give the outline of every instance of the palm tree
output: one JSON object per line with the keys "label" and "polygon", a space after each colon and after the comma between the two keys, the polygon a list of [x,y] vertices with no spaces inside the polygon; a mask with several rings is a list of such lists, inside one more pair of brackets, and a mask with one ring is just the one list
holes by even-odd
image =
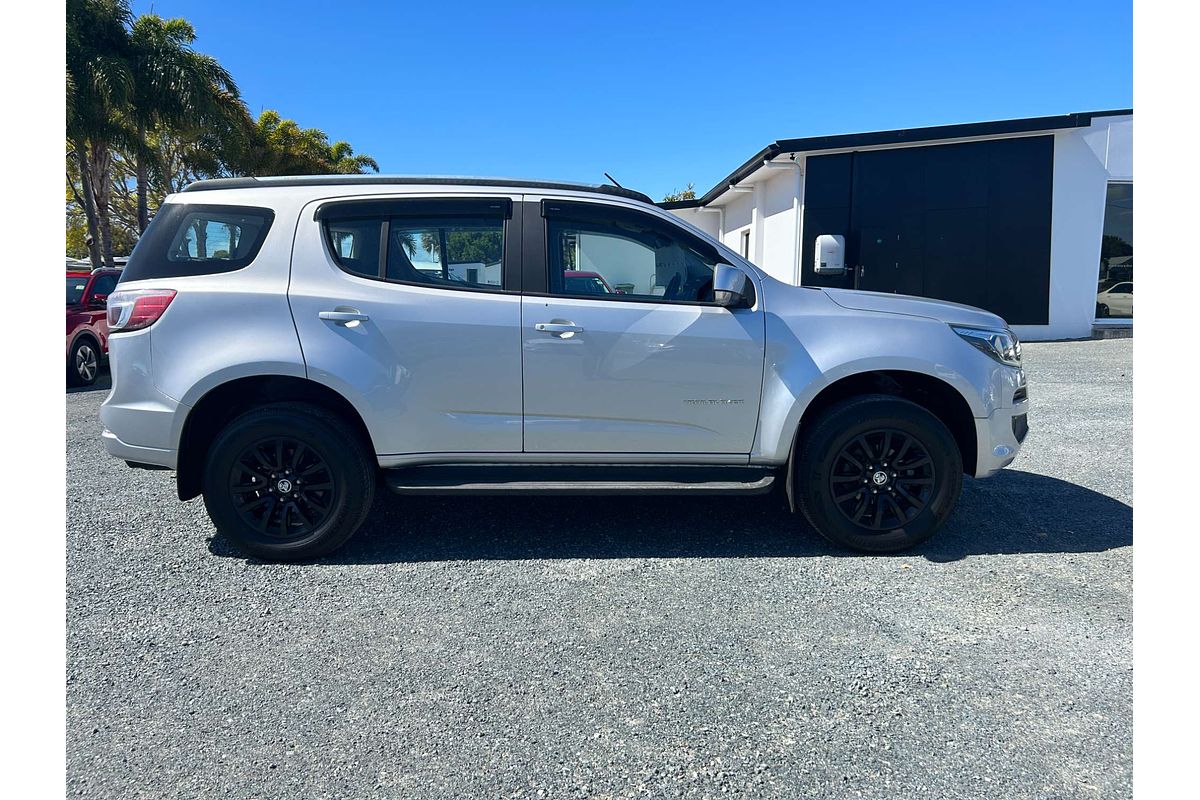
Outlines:
{"label": "palm tree", "polygon": [[110,146],[128,141],[128,129],[122,124],[121,113],[128,105],[133,92],[133,76],[128,63],[128,24],[132,17],[128,0],[66,0],[66,135],[79,171],[82,200],[90,238],[89,251],[92,264],[113,263],[111,220],[109,214],[112,160]]}
{"label": "palm tree", "polygon": [[333,173],[342,174],[359,174],[368,171],[379,172],[379,165],[375,159],[366,155],[354,155],[354,150],[348,142],[340,141],[333,144],[329,149],[329,165]]}
{"label": "palm tree", "polygon": [[221,126],[246,115],[238,89],[229,72],[210,56],[195,52],[191,46],[196,37],[194,27],[184,19],[166,19],[147,13],[134,20],[129,36],[133,88],[130,110],[136,133],[137,222],[139,233],[144,231],[149,222],[148,195],[148,168],[156,153],[148,144],[148,132],[157,128],[169,131],[194,131]]}

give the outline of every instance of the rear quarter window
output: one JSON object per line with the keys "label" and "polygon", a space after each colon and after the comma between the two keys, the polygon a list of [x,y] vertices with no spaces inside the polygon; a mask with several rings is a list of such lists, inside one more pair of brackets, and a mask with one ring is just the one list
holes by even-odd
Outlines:
{"label": "rear quarter window", "polygon": [[121,282],[222,273],[242,269],[254,261],[274,219],[274,211],[264,208],[240,206],[170,203],[162,207],[138,242],[121,276]]}

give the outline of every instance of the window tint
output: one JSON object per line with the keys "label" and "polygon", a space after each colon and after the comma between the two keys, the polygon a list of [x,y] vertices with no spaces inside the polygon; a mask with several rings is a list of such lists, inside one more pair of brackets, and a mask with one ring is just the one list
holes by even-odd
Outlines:
{"label": "window tint", "polygon": [[247,207],[169,203],[162,207],[138,242],[121,276],[121,281],[221,273],[243,268],[253,262],[275,217],[270,209]]}
{"label": "window tint", "polygon": [[619,299],[639,299],[682,302],[712,302],[712,282],[717,253],[667,223],[641,213],[623,209],[564,203],[546,206],[550,268],[550,292],[556,294],[581,295]]}
{"label": "window tint", "polygon": [[112,293],[117,283],[117,275],[102,275],[97,278],[93,284],[91,294],[94,296],[99,295],[106,296]]}
{"label": "window tint", "polygon": [[332,255],[345,270],[372,278],[379,276],[379,252],[383,219],[334,219],[327,222],[325,226],[326,234]]}
{"label": "window tint", "polygon": [[67,276],[66,281],[66,305],[72,305],[77,304],[81,302],[88,283],[89,277],[85,275],[81,276]]}
{"label": "window tint", "polygon": [[404,217],[390,219],[386,274],[389,280],[419,283],[440,286],[501,288],[504,220],[476,218],[418,218]]}

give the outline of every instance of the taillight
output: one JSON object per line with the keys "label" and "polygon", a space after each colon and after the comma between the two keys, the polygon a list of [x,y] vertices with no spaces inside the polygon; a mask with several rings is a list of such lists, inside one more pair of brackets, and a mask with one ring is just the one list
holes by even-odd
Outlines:
{"label": "taillight", "polygon": [[140,330],[150,326],[161,317],[176,295],[176,291],[168,289],[140,289],[117,291],[109,295],[107,302],[109,332]]}

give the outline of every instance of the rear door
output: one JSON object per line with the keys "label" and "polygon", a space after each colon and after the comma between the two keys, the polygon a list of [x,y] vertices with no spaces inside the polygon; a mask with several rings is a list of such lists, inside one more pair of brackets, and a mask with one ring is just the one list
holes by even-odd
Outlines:
{"label": "rear door", "polygon": [[521,452],[522,444],[520,301],[519,289],[520,237],[512,218],[513,198],[505,194],[468,197],[336,200],[308,205],[301,215],[294,249],[289,297],[309,377],[335,389],[354,403],[363,415],[380,454]]}
{"label": "rear door", "polygon": [[[761,308],[731,310],[712,304],[712,275],[719,256],[714,246],[680,227],[644,211],[612,204],[546,199],[539,204],[526,203],[526,290],[523,301],[525,451],[546,453],[749,454],[756,429],[763,372],[765,322]],[[602,277],[585,291],[579,289],[581,275]]]}

